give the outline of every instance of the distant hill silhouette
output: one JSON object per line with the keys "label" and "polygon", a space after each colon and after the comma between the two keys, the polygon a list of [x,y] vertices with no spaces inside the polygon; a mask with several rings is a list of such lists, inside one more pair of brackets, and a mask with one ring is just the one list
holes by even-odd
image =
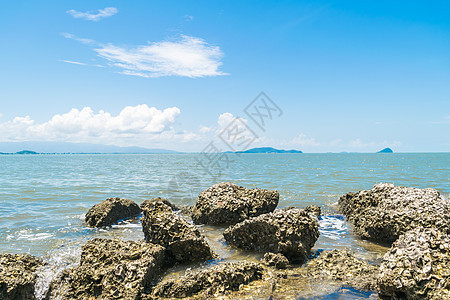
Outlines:
{"label": "distant hill silhouette", "polygon": [[381,150],[376,153],[393,153],[393,150],[390,148],[385,148]]}
{"label": "distant hill silhouette", "polygon": [[[139,147],[123,147],[112,145],[106,145],[86,143],[55,142],[54,142],[0,142],[0,153],[9,154],[20,152],[24,149],[33,149],[32,152],[43,153],[103,153],[107,154],[112,153],[147,154],[160,153],[158,154],[169,153],[178,153],[180,152],[163,149],[150,149]],[[27,153],[19,153],[23,155]],[[31,150],[25,150],[30,152]]]}
{"label": "distant hill silhouette", "polygon": [[261,147],[259,148],[255,148],[249,149],[245,151],[238,151],[235,153],[302,153],[302,151],[296,150],[283,150],[277,149],[270,147]]}

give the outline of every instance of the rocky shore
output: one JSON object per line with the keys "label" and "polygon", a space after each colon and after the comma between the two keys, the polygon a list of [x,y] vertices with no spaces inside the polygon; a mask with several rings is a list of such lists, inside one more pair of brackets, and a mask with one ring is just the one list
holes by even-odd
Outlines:
{"label": "rocky shore", "polygon": [[[51,283],[44,299],[159,299],[170,298],[205,299],[210,298],[233,299],[283,299],[318,296],[314,291],[325,284],[335,289],[346,288],[376,293],[380,299],[450,299],[450,247],[449,224],[450,210],[449,201],[441,197],[436,190],[399,187],[389,184],[377,184],[370,190],[348,193],[339,198],[339,209],[353,226],[354,233],[365,239],[391,246],[379,263],[368,262],[349,250],[314,251],[313,248],[319,236],[320,207],[312,206],[303,208],[293,207],[278,209],[279,193],[273,190],[250,189],[230,183],[219,183],[201,192],[194,207],[177,207],[167,199],[157,198],[144,201],[139,205],[130,199],[110,198],[90,208],[85,217],[86,226],[107,229],[124,219],[139,218],[145,239],[138,241],[127,241],[116,239],[94,238],[83,245],[79,265],[63,270]],[[37,275],[46,262],[31,255],[2,254],[0,258],[0,299],[35,299],[35,287]],[[261,261],[225,261],[213,249],[198,224],[218,225],[223,231],[223,242],[232,248],[260,254]],[[169,276],[175,268],[185,270],[183,275]]]}

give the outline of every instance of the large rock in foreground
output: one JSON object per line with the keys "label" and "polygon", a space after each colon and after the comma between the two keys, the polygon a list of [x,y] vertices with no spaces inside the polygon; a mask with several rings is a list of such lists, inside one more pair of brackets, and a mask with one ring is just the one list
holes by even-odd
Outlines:
{"label": "large rock in foreground", "polygon": [[194,295],[198,295],[207,298],[209,298],[215,295],[224,293],[226,291],[237,291],[243,285],[247,284],[251,281],[261,279],[263,274],[263,269],[260,264],[254,263],[242,262],[240,263],[227,263],[195,272],[191,272],[175,280],[171,280],[163,281],[156,286],[153,290],[152,295],[158,298],[178,298],[189,297]]}
{"label": "large rock in foreground", "polygon": [[346,250],[331,250],[320,253],[319,257],[309,261],[306,265],[308,276],[311,280],[333,280],[341,282],[344,285],[353,287],[359,290],[375,291],[377,284],[378,268],[365,261],[356,258],[354,254]]}
{"label": "large rock in foreground", "polygon": [[93,206],[87,213],[85,217],[86,222],[88,226],[93,227],[98,227],[109,226],[114,224],[121,220],[138,216],[141,212],[140,206],[131,200],[127,199],[115,198],[108,198],[102,202]]}
{"label": "large rock in foreground", "polygon": [[303,261],[306,259],[319,236],[317,219],[308,212],[302,209],[290,209],[286,210],[279,210],[253,218],[249,219],[230,227],[225,230],[224,235],[227,242],[242,249],[264,252],[282,253],[291,261]]}
{"label": "large rock in foreground", "polygon": [[380,268],[380,277],[378,281],[378,291],[381,296],[386,299],[450,299],[450,239],[449,235],[434,229],[417,228],[406,233],[399,238],[385,255]]}
{"label": "large rock in foreground", "polygon": [[35,290],[36,274],[37,269],[44,263],[39,258],[26,254],[2,254],[0,257],[0,299],[5,300],[31,300],[35,299],[34,290]]}
{"label": "large rock in foreground", "polygon": [[249,218],[273,211],[278,206],[279,194],[277,191],[258,189],[250,189],[230,183],[220,183],[212,186],[199,194],[197,201],[193,209],[192,216],[194,223],[199,224],[224,225],[235,224]]}
{"label": "large rock in foreground", "polygon": [[82,247],[82,252],[80,264],[78,267],[66,270],[51,284],[47,299],[84,299],[139,299],[141,293],[152,284],[153,280],[161,273],[161,269],[164,261],[164,248],[159,245],[150,244],[143,241],[138,242],[104,239],[97,238],[91,240]]}
{"label": "large rock in foreground", "polygon": [[375,241],[387,243],[391,243],[397,239],[400,235],[411,229],[418,227],[431,227],[444,230],[449,230],[450,210],[449,201],[440,197],[439,192],[433,189],[420,189],[394,186],[393,184],[377,184],[370,190],[364,190],[357,193],[349,193],[343,196],[339,200],[339,206],[340,210],[354,226],[355,232],[363,238]]}
{"label": "large rock in foreground", "polygon": [[208,244],[195,225],[191,225],[181,217],[173,212],[171,208],[162,202],[148,202],[143,211],[142,226],[146,241],[153,243],[159,244],[166,247],[167,261],[169,265],[179,262],[181,263],[198,261],[212,259],[214,255]]}

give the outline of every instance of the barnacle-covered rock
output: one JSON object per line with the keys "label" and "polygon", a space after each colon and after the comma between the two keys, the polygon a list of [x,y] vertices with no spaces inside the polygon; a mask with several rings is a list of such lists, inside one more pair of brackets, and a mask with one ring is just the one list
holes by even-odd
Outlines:
{"label": "barnacle-covered rock", "polygon": [[142,211],[143,210],[147,207],[145,206],[151,205],[151,203],[157,202],[161,202],[165,204],[170,207],[173,211],[176,211],[180,209],[176,206],[176,205],[172,203],[167,199],[159,197],[155,198],[154,198],[147,200],[145,200],[139,205]]}
{"label": "barnacle-covered rock", "polygon": [[390,249],[385,255],[380,267],[380,276],[378,280],[378,291],[381,296],[386,299],[431,299],[435,300],[442,299],[450,299],[450,236],[443,232],[432,228],[416,228],[401,235],[399,239],[395,241]]}
{"label": "barnacle-covered rock", "polygon": [[196,226],[190,224],[180,216],[174,213],[170,207],[161,202],[153,202],[147,204],[143,212],[142,225],[146,241],[162,245],[166,248],[167,263],[170,265],[178,262],[181,263],[212,259],[214,255],[208,244]]}
{"label": "barnacle-covered rock", "polygon": [[269,252],[265,253],[263,258],[262,260],[265,265],[269,266],[273,266],[278,269],[282,269],[286,268],[289,264],[289,260],[283,255],[280,253],[275,254],[275,253],[274,253]]}
{"label": "barnacle-covered rock", "polygon": [[356,258],[354,254],[346,250],[332,250],[328,251],[324,251],[316,258],[309,261],[306,265],[308,276],[313,280],[329,280],[340,281],[344,285],[353,287],[359,290],[364,290],[375,291],[377,284],[378,268],[360,259]]}
{"label": "barnacle-covered rock", "polygon": [[141,212],[140,206],[131,200],[118,198],[109,198],[105,200],[100,203],[93,206],[87,213],[85,217],[85,220],[88,226],[93,227],[100,227],[109,226],[114,224],[121,220],[130,218],[138,216]]}
{"label": "barnacle-covered rock", "polygon": [[220,183],[212,186],[199,194],[197,201],[192,212],[192,218],[195,224],[200,224],[223,225],[235,224],[251,217],[274,211],[278,204],[279,196],[278,191],[259,189],[260,188],[250,189],[230,183]]}
{"label": "barnacle-covered rock", "polygon": [[36,257],[26,254],[2,254],[0,257],[0,299],[5,300],[31,300],[35,299],[34,290],[37,275],[36,274],[37,269],[43,264],[42,260]]}
{"label": "barnacle-covered rock", "polygon": [[160,282],[152,291],[152,295],[158,298],[178,298],[189,297],[194,295],[198,295],[206,298],[223,293],[226,291],[237,291],[242,286],[254,280],[260,279],[263,274],[263,268],[257,263],[242,262],[238,263],[227,263],[194,272],[189,272],[177,279],[172,279]]}
{"label": "barnacle-covered rock", "polygon": [[315,205],[310,205],[306,207],[305,206],[304,210],[312,214],[318,218],[320,217],[321,213],[321,208],[319,206]]}
{"label": "barnacle-covered rock", "polygon": [[282,253],[291,261],[303,261],[306,259],[319,236],[317,219],[303,209],[289,209],[287,210],[278,210],[249,219],[230,227],[225,230],[224,235],[226,241],[232,245],[243,249],[264,252]]}
{"label": "barnacle-covered rock", "polygon": [[420,226],[441,229],[445,231],[449,230],[450,210],[449,201],[440,197],[439,192],[433,189],[422,189],[402,187],[382,183],[376,185],[370,190],[364,190],[357,193],[349,193],[343,196],[339,200],[339,206],[340,210],[354,226],[355,232],[363,238],[375,241],[387,243],[391,243],[396,240],[399,236],[409,230]]}
{"label": "barnacle-covered rock", "polygon": [[153,280],[161,273],[161,269],[164,261],[164,247],[148,243],[144,241],[135,242],[96,238],[89,241],[82,248],[81,261],[78,267],[65,270],[51,285],[46,299],[57,299],[61,300],[78,299],[139,299],[141,293],[152,284]]}

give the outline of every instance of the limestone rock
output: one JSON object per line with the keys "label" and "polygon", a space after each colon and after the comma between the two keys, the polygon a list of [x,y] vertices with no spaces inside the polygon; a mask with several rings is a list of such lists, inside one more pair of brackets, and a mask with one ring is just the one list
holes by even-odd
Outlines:
{"label": "limestone rock", "polygon": [[235,224],[249,218],[273,211],[277,207],[280,194],[276,191],[260,189],[250,189],[230,183],[220,183],[212,186],[199,194],[197,201],[193,209],[192,216],[194,223],[199,224],[224,225]]}
{"label": "limestone rock", "polygon": [[263,258],[262,260],[265,265],[269,266],[273,266],[278,269],[284,269],[289,265],[289,261],[285,256],[280,253],[275,254],[275,253],[268,252],[266,253],[265,253]]}
{"label": "limestone rock", "polygon": [[144,200],[140,205],[141,210],[144,210],[146,206],[147,206],[151,203],[157,202],[161,202],[165,204],[170,207],[173,211],[175,211],[179,210],[179,208],[168,200],[168,199],[158,197],[156,198],[151,199],[147,200]]}
{"label": "limestone rock", "polygon": [[26,254],[2,254],[0,257],[0,299],[5,300],[31,300],[35,299],[34,290],[37,275],[36,274],[37,269],[43,264],[42,260],[36,257]]}
{"label": "limestone rock", "polygon": [[341,281],[343,285],[350,286],[360,290],[364,290],[375,291],[377,284],[378,269],[377,267],[355,257],[354,254],[346,250],[332,250],[330,251],[323,251],[317,258],[313,259],[306,264],[308,275],[311,279],[318,280],[332,280]]}
{"label": "limestone rock", "polygon": [[243,249],[264,252],[282,253],[291,261],[303,261],[306,259],[319,236],[317,219],[302,209],[290,209],[286,210],[277,210],[273,212],[249,219],[230,227],[225,230],[224,235],[226,241],[232,245]]}
{"label": "limestone rock", "polygon": [[196,226],[190,224],[180,216],[174,213],[170,207],[161,202],[155,202],[147,204],[143,212],[142,225],[146,241],[162,245],[166,248],[167,260],[169,265],[179,262],[179,263],[190,262],[212,259],[214,255],[208,244]]}
{"label": "limestone rock", "polygon": [[200,295],[208,298],[218,294],[222,294],[226,291],[236,291],[242,286],[254,280],[260,279],[263,274],[263,268],[258,263],[241,262],[239,263],[227,263],[194,272],[189,272],[183,276],[175,280],[171,280],[163,281],[156,286],[153,290],[152,295],[158,298],[178,298],[189,297],[195,295]]}
{"label": "limestone rock", "polygon": [[129,218],[138,216],[141,212],[141,210],[137,204],[131,200],[127,199],[115,198],[108,198],[102,202],[93,206],[87,213],[85,217],[86,222],[88,226],[93,227],[98,227],[109,226],[114,224],[121,220]]}
{"label": "limestone rock", "polygon": [[449,230],[450,210],[449,201],[440,197],[439,192],[433,189],[421,189],[402,187],[398,187],[391,184],[377,184],[369,191],[364,190],[357,193],[349,193],[343,196],[339,200],[339,207],[341,212],[347,216],[347,220],[353,224],[356,233],[363,238],[379,242],[387,243],[391,243],[397,239],[400,235],[411,229],[418,227],[431,227],[447,231]]}
{"label": "limestone rock", "polygon": [[47,299],[58,299],[62,300],[77,299],[139,299],[141,293],[152,284],[152,283],[161,272],[164,260],[164,248],[159,245],[150,244],[143,241],[135,242],[96,238],[89,241],[82,248],[81,261],[78,267],[66,270],[51,284]]}
{"label": "limestone rock", "polygon": [[380,276],[378,280],[378,291],[381,296],[387,299],[450,299],[450,236],[445,233],[433,228],[416,228],[404,234],[396,241],[385,255],[380,267]]}

